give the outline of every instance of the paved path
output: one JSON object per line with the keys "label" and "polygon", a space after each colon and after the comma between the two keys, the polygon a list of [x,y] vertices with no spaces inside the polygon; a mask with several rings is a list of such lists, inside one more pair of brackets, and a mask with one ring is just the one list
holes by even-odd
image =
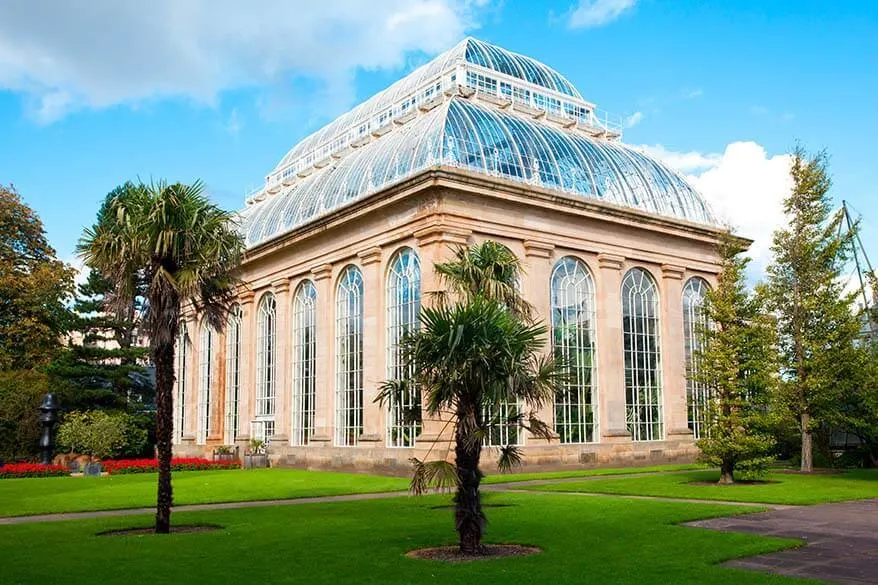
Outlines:
{"label": "paved path", "polygon": [[878,581],[878,499],[782,509],[763,513],[693,522],[688,525],[721,530],[754,533],[762,535],[803,539],[808,544],[800,548],[731,561],[726,566],[814,579],[849,585],[875,585]]}

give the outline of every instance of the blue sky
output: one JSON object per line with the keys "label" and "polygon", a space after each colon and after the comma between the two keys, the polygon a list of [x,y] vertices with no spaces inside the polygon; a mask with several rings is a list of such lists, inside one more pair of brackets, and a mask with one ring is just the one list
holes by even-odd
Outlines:
{"label": "blue sky", "polygon": [[470,0],[343,0],[325,5],[271,0],[252,6],[230,0],[144,3],[96,0],[74,10],[63,0],[0,5],[0,182],[13,183],[44,220],[51,243],[68,259],[84,226],[92,222],[99,202],[115,185],[128,179],[204,180],[217,203],[229,209],[241,207],[245,189],[255,187],[297,140],[468,34],[539,59],[567,76],[588,100],[628,120],[624,141],[646,147],[680,169],[742,233],[755,238],[756,263],[764,263],[771,229],[780,222],[778,207],[785,190],[784,154],[799,140],[808,148],[829,150],[836,199],[847,198],[865,217],[863,228],[867,246],[878,261],[878,174],[874,145],[878,122],[878,2],[863,0],[818,1],[568,0],[545,2]]}

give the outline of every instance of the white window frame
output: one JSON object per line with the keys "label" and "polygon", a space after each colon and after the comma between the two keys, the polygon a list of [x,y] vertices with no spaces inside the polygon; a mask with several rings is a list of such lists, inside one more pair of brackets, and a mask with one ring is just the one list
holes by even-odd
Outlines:
{"label": "white window frame", "polygon": [[304,446],[309,444],[315,429],[314,422],[316,412],[315,407],[316,395],[317,305],[317,291],[313,282],[305,279],[298,287],[293,299],[292,364],[292,389],[291,444],[295,446]]}
{"label": "white window frame", "polygon": [[[387,331],[387,378],[393,380],[399,380],[411,377],[411,372],[404,366],[400,343],[406,334],[418,330],[421,305],[421,273],[420,260],[416,251],[409,247],[404,247],[396,251],[390,262],[386,283]],[[420,408],[420,396],[417,389],[413,389],[401,400],[390,399],[387,409],[386,440],[388,448],[407,448],[415,446],[416,438],[420,431],[420,424],[409,415],[412,411]]]}
{"label": "white window frame", "polygon": [[335,418],[335,445],[345,447],[357,446],[363,430],[363,329],[364,289],[361,269],[353,265],[348,265],[341,273],[336,290],[336,353]]}

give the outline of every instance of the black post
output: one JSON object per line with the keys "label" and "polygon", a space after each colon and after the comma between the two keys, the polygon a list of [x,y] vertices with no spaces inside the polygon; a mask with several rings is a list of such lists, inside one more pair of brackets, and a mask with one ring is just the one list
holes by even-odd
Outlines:
{"label": "black post", "polygon": [[39,444],[42,451],[42,456],[41,463],[45,465],[51,464],[55,438],[54,428],[57,421],[57,412],[59,409],[58,401],[54,393],[48,392],[43,398],[40,408],[41,413],[39,419],[42,429]]}

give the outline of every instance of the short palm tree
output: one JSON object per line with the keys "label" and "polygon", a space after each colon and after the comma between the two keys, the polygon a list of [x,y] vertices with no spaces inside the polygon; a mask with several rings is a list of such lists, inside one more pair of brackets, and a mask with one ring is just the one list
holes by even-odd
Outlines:
{"label": "short palm tree", "polygon": [[147,285],[144,320],[145,332],[149,336],[151,356],[156,369],[156,436],[159,465],[156,522],[156,533],[168,533],[170,529],[170,510],[172,502],[171,471],[171,447],[173,419],[172,394],[175,380],[174,369],[175,348],[182,306],[187,301],[218,331],[223,327],[236,284],[235,271],[243,251],[243,241],[234,228],[232,216],[211,203],[204,194],[203,184],[199,182],[189,185],[160,182],[148,185],[128,183],[106,201],[94,226],[85,230],[78,249],[86,264],[101,271],[116,283],[115,300],[124,306],[130,305],[138,278],[144,278]]}
{"label": "short palm tree", "polygon": [[[422,310],[419,329],[403,337],[402,352],[409,378],[385,382],[377,400],[384,402],[401,399],[414,386],[424,394],[423,409],[430,418],[441,419],[454,435],[455,457],[453,464],[445,460],[425,461],[414,459],[413,491],[420,494],[432,487],[455,487],[455,527],[458,531],[460,553],[479,554],[486,519],[481,506],[479,489],[482,476],[479,465],[483,445],[494,429],[501,425],[529,430],[533,435],[550,438],[550,428],[536,417],[536,412],[553,397],[560,376],[555,362],[542,354],[546,336],[546,328],[525,318],[521,313],[530,309],[517,293],[518,264],[511,252],[493,241],[468,249],[459,250],[454,261],[435,267],[458,297],[455,303],[443,301]],[[521,462],[521,456],[515,444],[500,445],[499,467],[505,470]],[[502,417],[503,404],[522,404],[524,409],[510,409],[510,416]]]}

